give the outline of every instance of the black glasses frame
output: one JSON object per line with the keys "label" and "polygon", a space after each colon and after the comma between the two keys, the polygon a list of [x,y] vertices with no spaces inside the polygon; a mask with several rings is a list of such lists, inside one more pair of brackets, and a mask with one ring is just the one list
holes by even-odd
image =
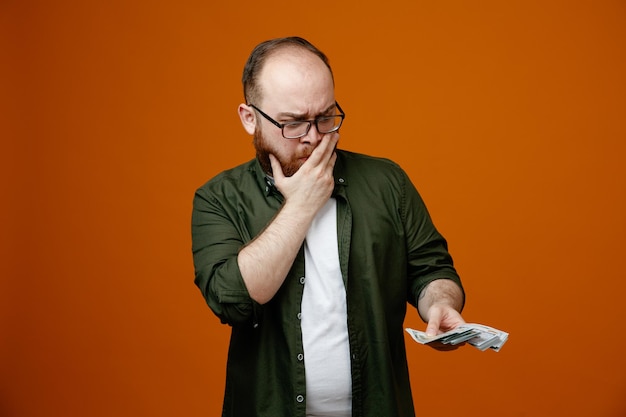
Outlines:
{"label": "black glasses frame", "polygon": [[[315,119],[307,120],[299,120],[291,122],[283,123],[282,124],[275,120],[265,113],[260,109],[252,104],[248,105],[253,108],[260,113],[263,117],[276,126],[281,129],[281,133],[285,139],[297,139],[306,136],[310,130],[312,123],[315,123],[316,128],[320,134],[324,134],[331,133],[337,131],[341,126],[345,118],[345,114],[338,103],[339,102],[335,102],[337,109],[340,113],[336,115],[330,116],[322,116]],[[285,136],[284,131],[284,126],[300,124],[308,123],[306,130],[303,134],[293,137],[289,137]],[[318,123],[326,119],[333,118],[337,117],[337,116],[341,117],[340,123],[330,131],[320,131]]]}

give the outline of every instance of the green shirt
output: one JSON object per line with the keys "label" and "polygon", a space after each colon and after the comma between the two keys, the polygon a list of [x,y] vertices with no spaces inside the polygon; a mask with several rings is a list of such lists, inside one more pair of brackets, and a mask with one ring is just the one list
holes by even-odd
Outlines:
{"label": "green shirt", "polygon": [[[346,290],[352,378],[353,416],[414,416],[404,339],[403,323],[408,302],[415,307],[421,290],[431,281],[446,278],[461,284],[448,251],[446,241],[435,228],[421,198],[405,172],[396,164],[388,160],[337,150],[338,156],[334,170],[335,184],[333,196],[337,201],[337,227],[340,265]],[[255,159],[218,175],[196,191],[192,215],[192,245],[195,268],[195,281],[212,311],[232,328],[228,357],[223,416],[236,417],[262,416],[275,417],[305,417],[306,404],[305,369],[299,314],[306,274],[302,247],[282,286],[270,302],[260,306],[250,298],[238,267],[237,254],[243,246],[261,232],[281,207],[283,197],[266,177]]]}

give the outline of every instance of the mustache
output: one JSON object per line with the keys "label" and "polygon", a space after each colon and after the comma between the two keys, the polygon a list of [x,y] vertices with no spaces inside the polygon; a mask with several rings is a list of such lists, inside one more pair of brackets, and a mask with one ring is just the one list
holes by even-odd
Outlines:
{"label": "mustache", "polygon": [[297,159],[308,158],[312,155],[312,151],[308,152],[304,152],[296,156]]}

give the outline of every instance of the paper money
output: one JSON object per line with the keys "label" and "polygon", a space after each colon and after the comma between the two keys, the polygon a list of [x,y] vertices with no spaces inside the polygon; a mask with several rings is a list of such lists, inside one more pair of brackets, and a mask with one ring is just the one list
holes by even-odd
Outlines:
{"label": "paper money", "polygon": [[465,323],[447,332],[434,336],[429,336],[424,332],[408,328],[405,329],[417,343],[426,344],[437,342],[445,344],[456,345],[465,342],[482,351],[489,349],[496,351],[500,350],[507,340],[509,335],[508,333],[485,325],[473,323]]}

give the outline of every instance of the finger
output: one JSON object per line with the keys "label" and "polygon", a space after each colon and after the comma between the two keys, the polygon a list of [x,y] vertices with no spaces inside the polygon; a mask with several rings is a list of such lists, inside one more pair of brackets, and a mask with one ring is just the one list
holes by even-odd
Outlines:
{"label": "finger", "polygon": [[324,136],[318,145],[313,151],[308,161],[311,161],[311,164],[316,165],[327,162],[332,156],[334,152],[336,145],[338,141],[338,134],[334,133],[335,134],[328,134]]}
{"label": "finger", "polygon": [[327,143],[327,149],[325,149],[325,153],[329,153],[329,157],[335,154],[336,147],[338,143],[339,138],[339,134],[338,132],[334,132],[329,135],[330,137],[328,142]]}
{"label": "finger", "polygon": [[329,159],[327,167],[330,171],[332,171],[335,165],[337,158],[337,153],[335,152],[333,152],[330,159]]}
{"label": "finger", "polygon": [[439,312],[437,311],[431,311],[430,317],[428,323],[426,330],[426,334],[429,336],[436,336],[439,332],[441,322],[441,318]]}
{"label": "finger", "polygon": [[340,136],[338,132],[333,132],[331,135],[331,139],[329,142],[329,149],[332,154],[336,154],[336,150]]}
{"label": "finger", "polygon": [[428,344],[428,346],[438,351],[452,351],[457,349],[465,345],[465,342],[460,343],[455,345],[439,343],[440,342],[433,342]]}

